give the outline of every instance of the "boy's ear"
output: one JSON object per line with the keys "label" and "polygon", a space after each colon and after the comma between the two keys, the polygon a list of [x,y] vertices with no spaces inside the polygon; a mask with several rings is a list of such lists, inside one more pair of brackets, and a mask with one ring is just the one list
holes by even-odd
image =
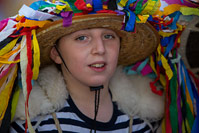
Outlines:
{"label": "boy's ear", "polygon": [[50,52],[50,56],[53,61],[58,64],[61,64],[62,62],[62,61],[55,47],[53,47]]}

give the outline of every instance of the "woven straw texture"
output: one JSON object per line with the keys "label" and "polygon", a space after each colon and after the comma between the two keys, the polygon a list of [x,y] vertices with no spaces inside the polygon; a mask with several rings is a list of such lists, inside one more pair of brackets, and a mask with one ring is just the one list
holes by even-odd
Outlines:
{"label": "woven straw texture", "polygon": [[43,67],[52,63],[52,62],[49,56],[50,52],[51,49],[57,40],[65,35],[66,35],[79,30],[93,28],[108,28],[114,30],[121,38],[121,46],[118,64],[127,66],[140,60],[145,58],[151,54],[156,48],[159,41],[158,33],[153,29],[151,25],[147,23],[143,24],[136,24],[136,32],[134,33],[121,30],[123,21],[123,16],[119,16],[112,14],[94,14],[92,15],[77,16],[73,17],[72,23],[73,24],[68,27],[63,27],[63,21],[61,20],[53,22],[40,29],[37,30],[37,38],[40,46],[41,54],[41,67]]}

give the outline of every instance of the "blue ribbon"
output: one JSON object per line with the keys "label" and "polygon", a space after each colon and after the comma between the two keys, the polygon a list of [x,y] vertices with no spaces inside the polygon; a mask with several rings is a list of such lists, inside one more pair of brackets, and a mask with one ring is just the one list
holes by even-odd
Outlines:
{"label": "blue ribbon", "polygon": [[124,11],[126,12],[126,15],[128,19],[126,23],[125,28],[124,30],[128,32],[134,32],[135,23],[136,19],[136,14],[135,16],[134,12],[129,9],[125,9]]}
{"label": "blue ribbon", "polygon": [[146,58],[138,67],[137,69],[138,73],[141,73],[142,69],[145,67],[149,60],[149,58]]}
{"label": "blue ribbon", "polygon": [[169,40],[168,39],[169,42],[166,48],[166,50],[164,54],[165,58],[172,49],[173,48],[176,36],[177,35],[173,35],[168,38]]}
{"label": "blue ribbon", "polygon": [[[188,77],[188,73],[182,60],[180,62],[181,66],[180,67],[181,78],[183,87],[184,94],[186,94],[185,89],[185,83],[184,78],[185,76],[188,91],[192,101],[193,104],[194,102],[194,98],[192,89],[190,81],[190,78]],[[183,72],[184,69],[184,74]]]}
{"label": "blue ribbon", "polygon": [[160,40],[161,41],[161,45],[164,47],[167,46],[168,42],[169,44],[169,37],[165,37]]}
{"label": "blue ribbon", "polygon": [[172,23],[169,25],[167,26],[174,30],[178,28],[177,27],[176,24],[181,14],[181,12],[177,11],[173,13],[174,14],[168,15],[173,18],[174,18]]}
{"label": "blue ribbon", "polygon": [[181,0],[181,3],[184,4],[184,2],[185,1]]}
{"label": "blue ribbon", "polygon": [[132,71],[132,67],[135,65],[130,65],[132,66],[128,66],[124,67],[123,71],[128,75],[137,74],[137,72],[133,70]]}
{"label": "blue ribbon", "polygon": [[182,72],[183,68],[181,67],[183,67],[181,63],[183,62],[181,60],[180,62],[180,66],[179,64],[180,70],[180,76],[182,77],[180,77],[182,85],[183,90],[183,94],[185,94],[185,84],[183,70]]}
{"label": "blue ribbon", "polygon": [[102,0],[93,0],[93,10],[94,12],[98,11],[103,10],[103,5]]}
{"label": "blue ribbon", "polygon": [[196,102],[196,113],[197,111],[196,115],[197,114],[195,119],[193,125],[191,132],[192,133],[198,133],[199,131],[199,96],[196,88],[192,81],[191,82],[192,89]]}
{"label": "blue ribbon", "polygon": [[129,8],[130,4],[131,4],[137,1],[138,0],[128,0],[126,4],[126,7]]}
{"label": "blue ribbon", "polygon": [[40,7],[44,5],[50,5],[50,4],[44,1],[37,1],[33,3],[30,5],[31,8],[35,10],[39,10]]}
{"label": "blue ribbon", "polygon": [[124,67],[124,71],[125,71],[127,75],[136,74],[140,74],[143,68],[145,67],[149,60],[149,58],[146,58],[145,60],[141,62],[139,66],[137,67],[136,71],[135,71],[131,69],[135,66],[133,65]]}

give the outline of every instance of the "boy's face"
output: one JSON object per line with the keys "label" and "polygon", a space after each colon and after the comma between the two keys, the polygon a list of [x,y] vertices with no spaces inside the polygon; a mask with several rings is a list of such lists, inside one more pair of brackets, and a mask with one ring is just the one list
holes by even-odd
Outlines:
{"label": "boy's face", "polygon": [[[117,66],[118,57],[119,53],[120,45],[120,39],[117,34],[113,31],[108,29],[102,28],[93,28],[95,29],[91,29],[81,30],[65,36],[60,39],[59,43],[58,48],[67,66],[69,71],[66,75],[71,78],[79,83],[89,86],[96,86],[104,84],[108,84],[108,83],[114,72]],[[58,54],[57,53],[57,58],[52,59],[56,62],[56,63],[61,64],[63,69],[63,63]],[[65,71],[66,69],[62,70]]]}

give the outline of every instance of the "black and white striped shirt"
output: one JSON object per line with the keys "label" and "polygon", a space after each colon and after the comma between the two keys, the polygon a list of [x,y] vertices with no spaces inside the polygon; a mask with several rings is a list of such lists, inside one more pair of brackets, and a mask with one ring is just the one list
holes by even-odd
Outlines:
{"label": "black and white striped shirt", "polygon": [[[60,111],[55,113],[60,124],[61,129],[63,133],[89,133],[92,128],[94,121],[83,114],[78,109],[70,97],[66,102],[65,106]],[[129,129],[129,122],[130,120],[128,116],[120,111],[115,103],[113,103],[114,107],[114,111],[112,117],[110,121],[105,123],[103,122],[96,122],[96,129],[97,133],[105,133],[103,132],[110,133],[128,133]],[[35,131],[41,133],[51,132],[56,133],[58,132],[53,118],[51,114],[46,116],[39,116],[31,121],[33,128],[36,124]],[[134,116],[133,120],[133,124],[132,127],[133,133],[150,133],[151,131],[150,127],[142,120],[137,117]],[[13,133],[21,133],[25,132],[25,121],[21,121],[20,120],[13,122],[11,125],[10,132]],[[38,121],[42,121],[38,124],[37,123]]]}

